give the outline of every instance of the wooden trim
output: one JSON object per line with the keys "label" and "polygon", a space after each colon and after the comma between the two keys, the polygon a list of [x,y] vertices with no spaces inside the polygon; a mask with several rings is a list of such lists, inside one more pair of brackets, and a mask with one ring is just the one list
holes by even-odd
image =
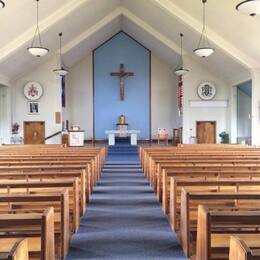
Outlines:
{"label": "wooden trim", "polygon": [[149,49],[141,43],[134,38],[129,34],[124,31],[125,30],[121,30],[115,34],[108,39],[102,43],[92,51],[94,52],[100,48],[111,40],[118,35],[118,34],[123,33],[133,40],[144,48],[149,51],[152,51]]}

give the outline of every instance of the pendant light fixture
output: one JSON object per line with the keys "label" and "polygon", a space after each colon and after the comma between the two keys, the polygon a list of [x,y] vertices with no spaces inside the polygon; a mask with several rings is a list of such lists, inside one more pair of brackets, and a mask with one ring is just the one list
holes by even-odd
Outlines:
{"label": "pendant light fixture", "polygon": [[62,56],[62,34],[63,36],[62,31],[60,34],[59,32],[60,42],[59,58],[59,62],[57,67],[58,67],[57,69],[53,70],[53,72],[60,76],[64,76],[68,74],[69,71],[65,69],[65,66],[63,65]]}
{"label": "pendant light fixture", "polygon": [[[36,29],[31,46],[26,49],[34,56],[37,57],[41,57],[47,55],[49,51],[50,50],[42,46],[42,42],[39,27],[39,0],[36,0],[37,4],[37,24]],[[38,44],[40,45],[34,45],[38,37]]]}
{"label": "pendant light fixture", "polygon": [[205,5],[207,1],[208,0],[202,0],[203,6],[203,27],[200,39],[198,45],[198,46],[194,51],[195,54],[200,57],[204,58],[209,56],[214,53],[215,50],[210,45],[206,32],[206,14]]}
{"label": "pendant light fixture", "polygon": [[183,65],[183,35],[184,34],[180,33],[181,43],[181,51],[179,63],[177,67],[174,72],[177,76],[182,76],[189,72],[189,70],[184,68]]}
{"label": "pendant light fixture", "polygon": [[246,0],[244,1],[243,1],[236,6],[237,11],[241,12],[242,13],[247,15],[254,16],[258,14],[260,14],[260,0]]}
{"label": "pendant light fixture", "polygon": [[5,2],[1,0],[0,1],[0,3],[3,9],[5,6]]}

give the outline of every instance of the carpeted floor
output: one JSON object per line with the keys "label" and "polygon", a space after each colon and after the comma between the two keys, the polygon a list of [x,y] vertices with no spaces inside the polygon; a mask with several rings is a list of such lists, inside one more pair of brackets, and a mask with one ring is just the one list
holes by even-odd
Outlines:
{"label": "carpeted floor", "polygon": [[81,220],[81,224],[78,232],[74,235],[67,260],[90,259],[157,259],[186,259],[183,254],[180,246],[168,223],[152,190],[144,176],[138,160],[137,152],[137,148],[124,145],[121,145],[109,148],[109,153],[103,171],[102,178],[96,187],[89,205],[84,216]]}

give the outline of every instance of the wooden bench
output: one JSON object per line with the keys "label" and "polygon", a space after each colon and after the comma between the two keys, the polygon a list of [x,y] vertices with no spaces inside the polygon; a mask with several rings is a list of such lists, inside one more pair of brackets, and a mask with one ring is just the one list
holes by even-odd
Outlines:
{"label": "wooden bench", "polygon": [[30,181],[37,180],[42,182],[45,181],[50,181],[69,180],[72,178],[78,178],[79,182],[80,197],[80,215],[83,215],[85,211],[86,206],[86,202],[88,202],[90,198],[90,194],[89,189],[90,183],[88,182],[88,178],[86,178],[86,172],[83,170],[77,170],[65,171],[61,171],[59,168],[59,171],[52,171],[53,167],[49,170],[40,171],[36,172],[32,171],[22,172],[18,172],[15,170],[12,172],[10,169],[8,173],[2,172],[0,172],[0,178],[1,182],[10,182],[10,180],[25,180],[28,182],[32,182]]}
{"label": "wooden bench", "polygon": [[5,243],[6,250],[5,251],[7,252],[0,252],[0,260],[29,260],[28,241],[27,239],[17,239],[17,241],[12,241],[14,240],[8,241],[7,242],[4,238],[2,242],[0,238],[0,246],[3,250],[3,243]]}
{"label": "wooden bench", "polygon": [[200,156],[200,158],[193,157],[191,156],[187,158],[179,158],[168,156],[167,158],[155,157],[150,158],[149,163],[147,170],[147,174],[145,174],[149,180],[149,181],[156,191],[157,185],[158,175],[160,176],[163,169],[170,169],[175,166],[189,166],[204,165],[208,164],[213,165],[235,165],[233,166],[242,165],[260,165],[260,153],[259,156],[250,157],[234,158],[231,157],[227,158],[224,156],[220,156],[212,158],[206,155]]}
{"label": "wooden bench", "polygon": [[[71,214],[72,219],[71,224],[72,222],[72,232],[76,232],[79,226],[80,218],[80,211],[79,213],[80,204],[79,197],[86,194],[80,194],[78,182],[78,177],[73,179],[63,180],[56,180],[40,181],[30,180],[30,182],[17,180],[13,181],[8,180],[6,181],[2,180],[0,184],[0,196],[3,194],[12,194],[16,195],[21,194],[39,194],[48,193],[46,194],[53,193],[63,193],[67,188],[69,192],[69,206]],[[85,197],[81,200],[85,201]]]}
{"label": "wooden bench", "polygon": [[90,194],[100,177],[107,149],[103,147],[65,148],[59,145],[9,145],[0,147],[0,217],[6,216],[6,222],[10,217],[11,221],[14,216],[35,215],[40,215],[46,207],[52,206],[53,221],[52,226],[53,239],[50,238],[49,251],[53,250],[52,254],[48,253],[46,234],[43,234],[40,229],[33,224],[29,227],[29,222],[19,226],[14,225],[6,228],[2,227],[0,222],[0,233],[4,238],[0,236],[5,245],[9,244],[10,252],[11,250],[11,242],[16,243],[20,237],[28,237],[30,257],[37,257],[37,253],[41,252],[40,259],[49,260],[55,259],[55,252],[58,259],[65,259],[69,246],[70,237],[72,233],[76,231],[79,225],[80,216],[84,213],[86,205],[90,198]]}
{"label": "wooden bench", "polygon": [[[56,254],[64,260],[68,252],[71,233],[69,227],[69,202],[68,191],[64,191],[63,193],[55,194],[30,194],[24,195],[20,194],[18,195],[0,195],[0,215],[7,215],[7,212],[11,217],[14,215],[24,213],[38,213],[42,212],[44,208],[51,207],[54,211],[54,230],[55,236]],[[4,230],[3,226],[0,232]],[[14,228],[14,232],[16,231]]]}
{"label": "wooden bench", "polygon": [[236,192],[238,193],[230,192],[190,192],[182,188],[181,204],[180,227],[180,234],[182,247],[186,256],[190,257],[194,253],[196,241],[198,213],[198,206],[201,204],[205,205],[211,208],[218,208],[223,209],[228,208],[234,211],[241,210],[253,210],[260,207],[260,192]]}
{"label": "wooden bench", "polygon": [[260,211],[242,211],[220,210],[211,210],[204,206],[200,204],[198,212],[198,227],[197,238],[196,255],[196,259],[206,260],[217,259],[228,259],[229,253],[230,237],[235,235],[240,237],[247,243],[249,247],[259,247],[260,243],[260,235],[259,231],[260,223]]}
{"label": "wooden bench", "polygon": [[250,249],[245,241],[236,236],[231,236],[230,241],[229,260],[259,260],[260,258],[260,249]]}
{"label": "wooden bench", "polygon": [[210,166],[204,167],[202,166],[176,167],[176,169],[165,171],[167,170],[163,169],[163,175],[161,188],[162,198],[162,207],[165,213],[168,214],[169,210],[170,186],[170,177],[181,178],[203,178],[206,180],[210,179],[217,180],[231,178],[246,178],[250,180],[260,178],[260,166],[229,166],[225,165],[223,166]]}
{"label": "wooden bench", "polygon": [[171,177],[170,188],[170,192],[169,215],[169,221],[172,227],[175,232],[179,231],[180,225],[180,220],[181,198],[181,192],[183,188],[190,192],[249,192],[253,192],[260,191],[260,180],[251,180],[231,178],[232,179],[214,180],[208,180],[196,178],[179,179],[177,178]]}
{"label": "wooden bench", "polygon": [[[0,242],[1,240],[0,248],[0,252],[5,252],[10,249],[10,243],[16,242],[18,238],[28,238],[28,245],[29,255],[34,258],[36,257],[42,260],[55,260],[54,243],[54,213],[53,208],[47,208],[44,212],[40,214],[36,213],[30,214],[0,214]],[[29,231],[37,231],[38,234],[34,234]]]}

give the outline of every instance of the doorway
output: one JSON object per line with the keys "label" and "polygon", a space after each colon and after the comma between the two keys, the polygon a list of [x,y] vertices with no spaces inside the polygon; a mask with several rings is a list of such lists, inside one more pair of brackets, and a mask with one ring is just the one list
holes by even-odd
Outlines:
{"label": "doorway", "polygon": [[241,84],[237,86],[237,143],[239,143],[251,145],[252,127],[251,128],[252,121],[251,117],[252,97],[252,83],[253,82],[249,81]]}
{"label": "doorway", "polygon": [[35,122],[29,121],[31,122],[26,121],[28,122],[24,122],[24,144],[44,144],[45,142],[45,122],[40,121]]}
{"label": "doorway", "polygon": [[216,121],[197,121],[196,124],[196,131],[197,143],[202,144],[215,144],[216,142]]}

